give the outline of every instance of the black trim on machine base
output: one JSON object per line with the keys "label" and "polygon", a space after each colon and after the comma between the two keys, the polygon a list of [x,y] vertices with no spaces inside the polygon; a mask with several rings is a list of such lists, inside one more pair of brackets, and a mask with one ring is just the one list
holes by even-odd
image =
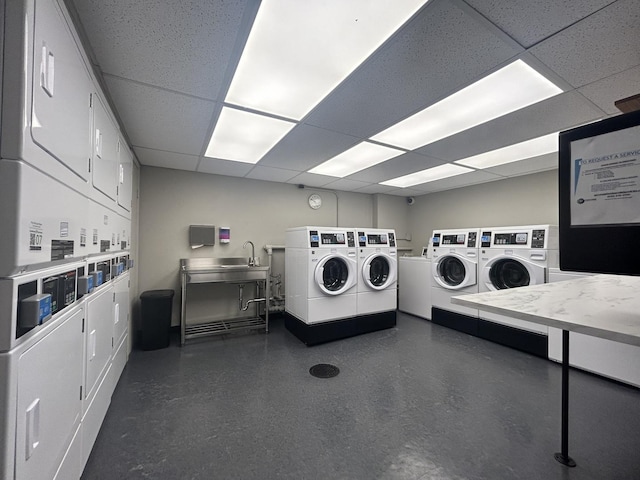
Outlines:
{"label": "black trim on machine base", "polygon": [[533,332],[497,323],[482,319],[478,319],[478,336],[482,338],[532,354],[543,358],[548,359],[548,336],[541,333]]}
{"label": "black trim on machine base", "polygon": [[308,346],[311,346],[336,340],[389,328],[396,326],[396,322],[397,310],[363,315],[354,317],[320,323],[310,324],[306,324],[294,316],[286,312],[284,314],[285,326],[291,333]]}
{"label": "black trim on machine base", "polygon": [[432,323],[440,325],[472,335],[490,341],[513,348],[547,359],[548,357],[548,336],[540,333],[528,331],[455,312],[444,310],[436,307],[432,307]]}
{"label": "black trim on machine base", "polygon": [[431,321],[436,324],[457,330],[474,336],[478,336],[478,317],[473,317],[459,313],[441,309],[436,307],[432,307]]}

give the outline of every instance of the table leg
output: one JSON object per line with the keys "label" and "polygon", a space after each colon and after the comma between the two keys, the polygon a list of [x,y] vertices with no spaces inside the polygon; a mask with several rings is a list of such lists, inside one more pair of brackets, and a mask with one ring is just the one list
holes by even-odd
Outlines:
{"label": "table leg", "polygon": [[562,403],[561,426],[561,452],[554,454],[555,459],[559,462],[569,467],[575,467],[576,463],[568,454],[568,418],[569,396],[569,330],[563,330],[562,335]]}

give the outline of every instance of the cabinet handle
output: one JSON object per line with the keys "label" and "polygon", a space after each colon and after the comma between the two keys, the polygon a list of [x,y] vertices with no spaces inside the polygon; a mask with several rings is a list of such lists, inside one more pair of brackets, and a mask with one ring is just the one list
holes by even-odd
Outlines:
{"label": "cabinet handle", "polygon": [[42,47],[41,72],[41,86],[50,98],[54,93],[55,60],[53,53],[47,49],[46,43]]}
{"label": "cabinet handle", "polygon": [[32,455],[35,449],[39,444],[39,439],[40,427],[39,429],[40,417],[39,409],[40,403],[40,399],[38,398],[33,401],[26,410],[26,441],[25,460],[28,460]]}
{"label": "cabinet handle", "polygon": [[89,349],[90,355],[89,359],[90,361],[94,359],[96,355],[96,330],[92,330],[89,335]]}

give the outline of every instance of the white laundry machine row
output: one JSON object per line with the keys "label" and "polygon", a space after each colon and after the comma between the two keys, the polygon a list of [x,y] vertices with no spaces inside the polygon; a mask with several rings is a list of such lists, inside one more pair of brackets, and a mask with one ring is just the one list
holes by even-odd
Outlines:
{"label": "white laundry machine row", "polygon": [[[481,228],[479,270],[479,292],[485,292],[548,283],[549,268],[558,267],[558,227],[553,225],[530,225],[526,226],[489,227]],[[548,358],[548,327],[534,323],[488,312],[479,311],[478,336],[505,345],[545,358]]]}
{"label": "white laundry machine row", "polygon": [[[569,352],[569,362],[571,366],[635,386],[640,388],[640,347],[621,343],[575,332],[571,332],[569,338],[570,345]],[[549,349],[548,353],[549,359],[558,362],[562,362],[562,330],[557,328],[549,327],[548,338]],[[557,268],[550,268],[548,282],[554,282],[570,280],[588,276],[592,274],[562,271]]]}
{"label": "white laundry machine row", "polygon": [[478,310],[457,305],[451,304],[451,297],[466,294],[478,293],[478,256],[479,228],[462,228],[460,229],[434,230],[431,240],[431,305],[431,322],[477,336]]}
{"label": "white laundry machine row", "polygon": [[[285,327],[304,343],[309,346],[395,326],[396,319],[395,300],[393,306],[385,305],[383,301],[373,303],[378,307],[392,310],[382,312],[378,311],[358,314],[358,285],[363,271],[371,272],[369,290],[382,294],[380,298],[386,298],[389,285],[392,278],[394,296],[396,281],[396,270],[388,271],[385,276],[385,270],[369,260],[359,264],[355,229],[332,227],[303,226],[288,229],[285,238]],[[395,251],[395,235],[391,236]],[[364,288],[361,293],[371,293]]]}
{"label": "white laundry machine row", "polygon": [[432,306],[431,302],[432,276],[431,261],[423,255],[419,256],[406,256],[398,258],[398,310],[423,318],[430,320]]}

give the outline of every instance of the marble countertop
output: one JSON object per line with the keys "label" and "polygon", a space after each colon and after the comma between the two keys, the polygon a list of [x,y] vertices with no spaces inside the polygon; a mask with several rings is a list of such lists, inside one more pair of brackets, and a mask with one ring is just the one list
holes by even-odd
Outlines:
{"label": "marble countertop", "polygon": [[506,315],[516,318],[562,329],[640,346],[640,277],[613,275],[595,275],[578,279],[512,289],[452,297],[452,303],[494,313]]}

